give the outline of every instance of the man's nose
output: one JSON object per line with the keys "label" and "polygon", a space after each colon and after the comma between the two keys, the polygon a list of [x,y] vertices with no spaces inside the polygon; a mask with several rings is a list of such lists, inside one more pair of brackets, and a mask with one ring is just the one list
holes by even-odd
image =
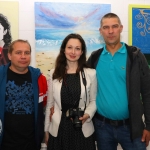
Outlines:
{"label": "man's nose", "polygon": [[21,53],[21,58],[25,58],[26,57],[26,53]]}
{"label": "man's nose", "polygon": [[113,28],[111,26],[109,29],[109,33],[113,33]]}

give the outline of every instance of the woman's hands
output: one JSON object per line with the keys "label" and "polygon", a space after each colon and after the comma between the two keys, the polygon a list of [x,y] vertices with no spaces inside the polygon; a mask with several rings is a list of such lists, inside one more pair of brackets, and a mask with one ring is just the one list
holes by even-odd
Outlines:
{"label": "woman's hands", "polygon": [[[49,132],[47,131],[46,133],[45,131],[44,140],[45,143],[47,146],[49,137]],[[54,114],[54,106],[50,108],[50,116],[49,117],[51,123],[53,112]]]}
{"label": "woman's hands", "polygon": [[89,114],[85,113],[82,118],[81,116],[79,119],[80,120],[82,120],[82,124],[84,124],[85,121],[89,118],[90,118]]}
{"label": "woman's hands", "polygon": [[[85,121],[89,118],[90,118],[89,114],[85,113],[82,117],[79,118],[79,120],[82,120],[82,124],[84,124]],[[51,123],[53,112],[54,114],[54,106],[50,108],[50,121]],[[72,119],[71,118],[71,120],[72,120]]]}
{"label": "woman's hands", "polygon": [[50,108],[50,121],[51,123],[53,112],[54,114],[54,106]]}
{"label": "woman's hands", "polygon": [[49,132],[45,132],[44,139],[45,144],[47,145],[48,143],[49,136]]}

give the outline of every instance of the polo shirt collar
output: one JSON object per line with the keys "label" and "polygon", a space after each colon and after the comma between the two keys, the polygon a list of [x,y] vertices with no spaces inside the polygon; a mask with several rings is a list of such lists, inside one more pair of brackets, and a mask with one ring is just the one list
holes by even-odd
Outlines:
{"label": "polo shirt collar", "polygon": [[[125,43],[121,42],[122,45],[121,48],[116,52],[121,53],[126,53]],[[109,53],[107,49],[106,50],[106,46],[105,44],[102,52],[103,55],[107,53]]]}

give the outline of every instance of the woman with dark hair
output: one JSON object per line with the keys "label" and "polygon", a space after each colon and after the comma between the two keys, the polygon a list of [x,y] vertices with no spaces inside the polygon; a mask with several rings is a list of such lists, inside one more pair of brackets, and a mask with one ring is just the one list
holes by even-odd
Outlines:
{"label": "woman with dark hair", "polygon": [[86,45],[82,37],[78,34],[69,34],[63,41],[60,50],[59,54],[56,60],[55,68],[50,71],[49,87],[48,94],[48,103],[46,108],[45,129],[45,141],[48,150],[95,150],[95,143],[93,135],[94,129],[92,118],[96,110],[96,106],[95,101],[96,97],[97,85],[96,73],[95,70],[89,68],[86,64]]}
{"label": "woman with dark hair", "polygon": [[10,30],[10,26],[9,22],[8,22],[6,17],[2,14],[0,14],[0,65],[4,65],[8,63],[9,61],[7,54],[8,54],[8,47],[10,44],[12,39],[11,36]]}

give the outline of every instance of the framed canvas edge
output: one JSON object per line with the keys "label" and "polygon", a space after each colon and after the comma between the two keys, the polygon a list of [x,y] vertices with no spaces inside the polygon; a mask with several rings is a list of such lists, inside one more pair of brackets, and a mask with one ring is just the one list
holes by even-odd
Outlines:
{"label": "framed canvas edge", "polygon": [[129,4],[128,11],[129,15],[128,13],[129,18],[128,22],[129,21],[128,25],[129,29],[128,40],[129,45],[132,45],[132,9],[135,8],[150,8],[150,6],[149,5],[145,5],[141,4],[142,5],[138,4]]}

